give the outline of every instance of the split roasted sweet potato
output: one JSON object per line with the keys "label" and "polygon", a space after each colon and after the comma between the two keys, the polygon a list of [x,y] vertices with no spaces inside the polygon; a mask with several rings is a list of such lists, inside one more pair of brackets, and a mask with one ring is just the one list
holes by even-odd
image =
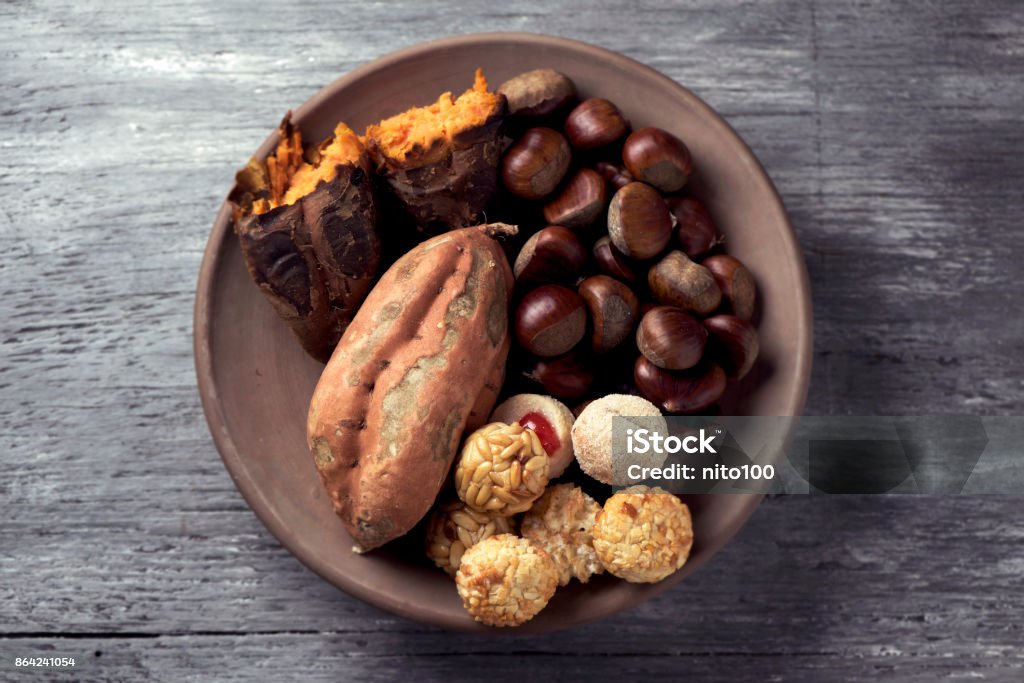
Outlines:
{"label": "split roasted sweet potato", "polygon": [[325,363],[371,286],[380,266],[381,247],[377,229],[377,213],[368,156],[359,138],[345,124],[339,124],[333,136],[305,156],[300,132],[292,126],[289,114],[281,124],[276,151],[264,161],[254,159],[236,175],[236,186],[230,197],[234,207],[234,225],[250,275],[283,320],[288,323],[306,352]]}
{"label": "split roasted sweet potato", "polygon": [[432,233],[473,225],[479,222],[497,190],[501,140],[507,109],[505,96],[488,90],[487,81],[478,68],[473,86],[456,99],[447,91],[432,105],[414,108],[368,127],[364,139],[375,166],[375,170],[421,231]]}

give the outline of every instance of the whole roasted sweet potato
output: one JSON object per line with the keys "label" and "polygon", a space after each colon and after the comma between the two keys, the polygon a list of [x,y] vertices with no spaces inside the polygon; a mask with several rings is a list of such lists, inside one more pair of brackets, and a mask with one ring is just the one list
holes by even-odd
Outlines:
{"label": "whole roasted sweet potato", "polygon": [[307,442],[332,504],[355,541],[357,552],[373,549],[408,532],[429,510],[444,482],[464,431],[479,426],[488,417],[499,391],[510,342],[507,318],[513,275],[500,245],[490,235],[515,229],[501,224],[455,230],[423,242],[397,261],[374,287],[344,334],[321,377],[312,398],[307,425]]}
{"label": "whole roasted sweet potato", "polygon": [[301,136],[287,115],[279,128],[279,141],[274,154],[264,161],[252,160],[236,177],[236,187],[230,198],[234,205],[234,226],[250,274],[280,316],[287,322],[307,353],[326,363],[339,338],[372,285],[380,264],[381,246],[377,231],[377,215],[367,154],[358,137],[345,124],[339,124],[333,137],[311,151],[312,161],[304,160]]}
{"label": "whole roasted sweet potato", "polygon": [[501,135],[507,110],[506,97],[489,91],[483,73],[477,69],[474,86],[457,98],[447,91],[433,105],[414,108],[368,127],[364,139],[375,166],[375,170],[422,232],[434,233],[476,224],[495,195],[498,183],[497,171],[501,153]]}

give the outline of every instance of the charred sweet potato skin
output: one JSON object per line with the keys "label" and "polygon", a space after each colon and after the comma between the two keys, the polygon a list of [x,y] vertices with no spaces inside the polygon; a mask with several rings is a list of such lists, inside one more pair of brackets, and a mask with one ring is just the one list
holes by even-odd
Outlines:
{"label": "charred sweet potato skin", "polygon": [[373,549],[409,531],[429,510],[446,477],[467,424],[477,424],[489,414],[499,390],[510,341],[507,316],[513,274],[499,244],[475,227],[445,233],[420,244],[400,259],[381,277],[352,321],[324,371],[312,397],[307,426],[308,445],[335,511],[344,523],[359,551]]}
{"label": "charred sweet potato skin", "polygon": [[235,229],[247,268],[255,283],[280,317],[287,323],[305,351],[318,360],[326,363],[341,335],[338,317],[330,302],[328,291],[310,245],[310,240],[301,205],[294,204],[278,207],[262,214],[251,214],[235,222]]}
{"label": "charred sweet potato skin", "polygon": [[301,199],[304,223],[308,227],[313,251],[319,264],[342,331],[349,323],[372,286],[381,262],[381,244],[377,229],[378,218],[372,187],[372,181],[364,167],[357,165],[338,166],[336,178],[327,183],[322,183],[311,193]]}

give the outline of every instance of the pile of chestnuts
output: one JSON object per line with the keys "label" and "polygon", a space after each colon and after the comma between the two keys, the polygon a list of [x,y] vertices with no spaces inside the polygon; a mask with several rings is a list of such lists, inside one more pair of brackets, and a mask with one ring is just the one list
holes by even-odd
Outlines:
{"label": "pile of chestnuts", "polygon": [[509,200],[527,205],[520,227],[528,235],[530,221],[543,226],[527,238],[515,258],[516,295],[512,310],[515,347],[511,361],[534,388],[564,400],[582,401],[612,392],[640,394],[667,413],[705,412],[721,399],[729,381],[744,378],[755,363],[760,348],[753,321],[757,288],[749,270],[737,259],[725,253],[713,219],[701,201],[685,192],[694,168],[690,152],[682,139],[653,126],[633,130],[616,105],[604,98],[577,99],[575,87],[567,77],[549,69],[520,75],[502,86],[518,125],[517,135],[502,156],[501,181]]}

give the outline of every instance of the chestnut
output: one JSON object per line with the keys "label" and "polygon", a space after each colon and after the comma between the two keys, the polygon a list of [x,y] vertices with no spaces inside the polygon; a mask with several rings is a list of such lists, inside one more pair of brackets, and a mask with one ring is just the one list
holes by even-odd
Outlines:
{"label": "chestnut", "polygon": [[580,230],[589,226],[604,212],[608,196],[605,180],[596,171],[586,168],[582,168],[572,175],[559,193],[544,206],[543,213],[546,222]]}
{"label": "chestnut", "polygon": [[628,283],[635,283],[638,279],[635,267],[628,260],[612,243],[610,237],[606,235],[597,240],[593,248],[593,253],[598,269],[604,274]]}
{"label": "chestnut", "polygon": [[571,159],[571,151],[565,137],[553,129],[542,127],[528,129],[516,142],[509,147],[502,160],[501,169],[502,182],[509,192],[521,198],[532,200],[542,199],[555,190],[568,169]]}
{"label": "chestnut", "polygon": [[751,324],[735,315],[721,314],[706,319],[703,323],[715,343],[715,356],[727,372],[730,379],[738,380],[746,376],[756,361],[759,351],[759,342],[757,332]]}
{"label": "chestnut", "polygon": [[579,283],[578,292],[587,304],[592,324],[591,337],[591,349],[597,353],[604,353],[613,349],[630,336],[638,320],[639,302],[633,291],[623,283],[606,275],[594,275]]}
{"label": "chestnut", "polygon": [[538,69],[522,73],[502,84],[496,92],[506,96],[509,115],[527,118],[540,118],[548,116],[568,105],[576,96],[576,87],[569,77],[552,69]]}
{"label": "chestnut", "polygon": [[552,358],[536,359],[524,374],[530,380],[539,385],[545,394],[560,399],[578,399],[587,395],[594,383],[594,375],[585,359],[575,351]]}
{"label": "chestnut", "polygon": [[753,317],[756,295],[756,287],[752,274],[739,260],[729,255],[720,254],[707,257],[701,264],[711,272],[714,277],[731,312],[742,320],[748,321]]}
{"label": "chestnut", "polygon": [[623,147],[622,156],[624,164],[633,177],[654,187],[663,192],[676,192],[685,185],[693,169],[692,158],[686,145],[677,137],[660,128],[648,127],[639,129],[630,134]]}
{"label": "chestnut", "polygon": [[682,251],[692,258],[702,255],[711,249],[717,242],[716,228],[708,210],[699,200],[689,197],[683,198],[674,197],[665,200],[670,211],[676,220],[677,227],[676,240]]}
{"label": "chestnut", "polygon": [[585,302],[575,291],[559,285],[545,284],[527,293],[520,302],[515,312],[514,325],[516,339],[523,348],[536,355],[547,357],[556,356],[571,350],[585,336],[587,319]]}
{"label": "chestnut", "polygon": [[719,400],[724,393],[727,382],[725,373],[721,367],[714,363],[701,364],[689,370],[679,372],[666,370],[658,367],[647,358],[641,355],[634,366],[634,380],[643,397],[650,401],[668,413],[693,413],[707,408]]}
{"label": "chestnut", "polygon": [[573,147],[580,150],[590,150],[605,146],[623,137],[628,132],[628,125],[618,108],[608,100],[601,98],[590,98],[577,105],[567,116],[564,129],[566,136]]}
{"label": "chestnut", "polygon": [[564,281],[574,281],[586,265],[588,258],[586,248],[576,234],[567,228],[555,225],[546,227],[533,235],[525,242],[516,259],[513,268],[517,282],[531,284]]}
{"label": "chestnut", "polygon": [[610,202],[607,220],[609,235],[614,245],[626,256],[637,259],[646,259],[654,257],[662,251],[670,240],[672,231],[672,220],[666,204],[658,192],[650,186],[639,182],[634,182],[626,185],[617,191]]}
{"label": "chestnut", "polygon": [[637,346],[642,354],[655,365],[663,369],[676,370],[687,369],[697,364],[702,358],[708,337],[708,331],[699,321],[682,309],[670,306],[657,306],[645,313],[639,324],[636,336]]}
{"label": "chestnut", "polygon": [[599,161],[594,165],[594,169],[616,190],[631,182],[636,180],[625,168],[606,161]]}
{"label": "chestnut", "polygon": [[710,270],[692,261],[682,251],[672,251],[648,270],[648,284],[652,294],[660,303],[679,307],[703,315],[709,314],[717,308],[723,295]]}

